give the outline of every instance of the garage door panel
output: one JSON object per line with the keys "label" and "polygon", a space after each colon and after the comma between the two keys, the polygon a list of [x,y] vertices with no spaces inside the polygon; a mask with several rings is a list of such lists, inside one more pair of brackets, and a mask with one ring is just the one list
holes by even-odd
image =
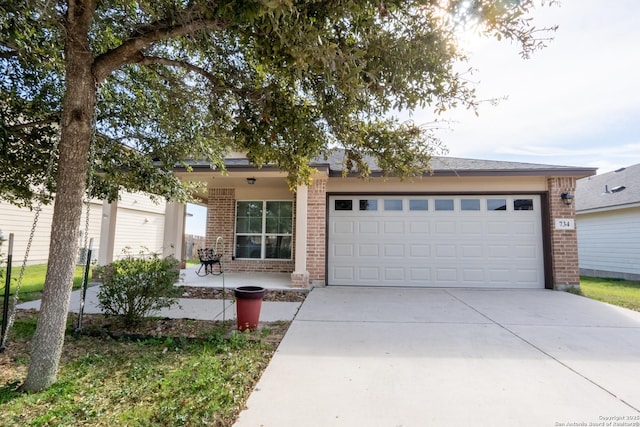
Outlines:
{"label": "garage door panel", "polygon": [[[436,197],[429,198],[429,203],[420,205],[421,210],[410,210],[412,197],[403,198],[402,211],[382,210],[384,196],[366,196],[368,200],[377,200],[378,210],[358,211],[360,197],[352,196],[354,211],[329,211],[328,284],[373,286],[472,287],[505,287],[544,288],[544,266],[542,250],[542,232],[539,196],[520,197],[534,200],[534,211],[514,211],[516,196],[456,196],[452,197],[454,210],[434,211]],[[488,199],[505,200],[500,207],[507,210],[487,211]],[[480,199],[480,211],[477,203],[470,207],[462,199]],[[332,210],[335,203],[329,202]],[[339,196],[341,200],[349,197]]]}
{"label": "garage door panel", "polygon": [[379,226],[378,222],[368,220],[366,221],[362,221],[358,223],[358,230],[360,234],[368,234],[377,235],[379,232]]}
{"label": "garage door panel", "polygon": [[353,282],[355,278],[355,271],[353,267],[343,266],[337,266],[332,269],[333,275],[334,280]]}
{"label": "garage door panel", "polygon": [[436,280],[437,281],[443,284],[456,284],[458,280],[457,270],[454,268],[435,268],[435,272]]}
{"label": "garage door panel", "polygon": [[539,278],[539,274],[537,270],[531,269],[518,269],[515,275],[517,283],[536,283]]}
{"label": "garage door panel", "polygon": [[333,247],[333,253],[334,257],[340,258],[341,257],[345,257],[350,259],[353,257],[354,253],[354,246],[355,245],[347,243],[349,244],[334,244]]}
{"label": "garage door panel", "polygon": [[446,234],[450,235],[452,234],[456,234],[456,223],[453,221],[440,221],[435,223],[435,234]]}
{"label": "garage door panel", "polygon": [[450,244],[445,245],[443,244],[438,244],[440,245],[435,245],[435,254],[436,258],[456,258],[456,245]]}
{"label": "garage door panel", "polygon": [[484,270],[479,268],[475,269],[469,269],[465,268],[462,273],[463,280],[465,284],[474,284],[472,283],[480,284],[485,281],[484,274]]}
{"label": "garage door panel", "polygon": [[384,221],[383,226],[384,234],[403,234],[404,232],[404,222],[402,221]]}
{"label": "garage door panel", "polygon": [[487,233],[491,236],[495,235],[500,236],[504,236],[509,235],[510,231],[509,229],[509,225],[502,221],[489,221],[487,224]]}
{"label": "garage door panel", "polygon": [[536,246],[532,245],[516,245],[514,249],[514,255],[517,259],[526,260],[535,260],[537,255],[537,250]]}
{"label": "garage door panel", "polygon": [[387,257],[399,257],[404,258],[405,256],[405,246],[402,244],[385,244],[384,247],[384,256]]}
{"label": "garage door panel", "polygon": [[379,249],[379,245],[376,243],[371,243],[369,244],[362,244],[358,245],[358,255],[362,257],[374,257],[378,258],[380,254]]}
{"label": "garage door panel", "polygon": [[488,271],[489,275],[488,278],[491,283],[498,283],[496,284],[503,283],[501,284],[509,283],[513,281],[512,275],[510,270],[506,269],[489,269]]}
{"label": "garage door panel", "polygon": [[409,229],[411,234],[429,234],[430,232],[430,222],[427,220],[419,219],[408,223],[410,224],[408,229]]}
{"label": "garage door panel", "polygon": [[358,279],[362,281],[370,281],[374,283],[379,282],[381,278],[380,275],[380,269],[375,266],[368,266],[364,267],[360,267],[358,270]]}
{"label": "garage door panel", "polygon": [[513,233],[517,235],[532,236],[536,234],[536,225],[532,220],[527,222],[517,222],[513,223]]}
{"label": "garage door panel", "polygon": [[419,258],[423,259],[431,257],[431,249],[429,245],[419,244],[409,244],[409,258]]}
{"label": "garage door panel", "polygon": [[426,268],[409,268],[409,274],[410,282],[415,283],[415,282],[428,283],[431,278],[430,269]]}
{"label": "garage door panel", "polygon": [[405,279],[405,269],[403,268],[384,268],[384,277],[385,281],[404,281]]}
{"label": "garage door panel", "polygon": [[463,221],[460,225],[460,229],[461,233],[469,235],[469,234],[473,234],[478,235],[483,234],[484,230],[484,224],[480,221],[472,221],[474,222],[467,221]]}
{"label": "garage door panel", "polygon": [[510,258],[510,247],[507,245],[502,245],[488,244],[486,250],[487,257],[489,260],[506,259]]}
{"label": "garage door panel", "polygon": [[333,224],[332,229],[334,233],[339,234],[344,234],[353,235],[355,229],[353,221],[349,220],[336,220]]}
{"label": "garage door panel", "polygon": [[462,252],[462,256],[466,258],[483,258],[484,256],[484,249],[482,245],[461,245]]}

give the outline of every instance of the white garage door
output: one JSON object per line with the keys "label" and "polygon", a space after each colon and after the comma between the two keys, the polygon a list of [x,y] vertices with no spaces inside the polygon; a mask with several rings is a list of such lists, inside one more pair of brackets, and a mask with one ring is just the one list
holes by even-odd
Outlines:
{"label": "white garage door", "polygon": [[329,198],[328,285],[517,288],[544,288],[544,273],[540,199],[538,195],[401,196],[346,196],[334,195]]}

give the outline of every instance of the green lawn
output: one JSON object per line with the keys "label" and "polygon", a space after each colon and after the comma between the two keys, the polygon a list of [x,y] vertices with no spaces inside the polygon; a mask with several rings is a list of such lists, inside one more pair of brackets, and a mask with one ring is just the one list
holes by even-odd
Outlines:
{"label": "green lawn", "polygon": [[[20,302],[30,301],[40,298],[45,280],[47,264],[26,266],[18,296]],[[19,277],[21,265],[12,265],[11,282],[11,295],[13,295],[17,286],[17,282]],[[73,288],[76,289],[80,287],[82,282],[82,267],[78,266],[75,272],[73,284]],[[2,301],[4,293],[4,288],[6,277],[6,268],[2,269],[0,288],[3,291],[0,294],[0,301]]]}
{"label": "green lawn", "polygon": [[29,394],[20,393],[16,388],[23,380],[28,362],[28,341],[35,328],[35,319],[17,319],[8,349],[11,354],[0,354],[3,369],[0,373],[0,389],[1,425],[22,426],[75,426],[79,425],[106,426],[231,426],[240,411],[259,377],[271,358],[277,344],[269,341],[270,330],[264,330],[247,333],[230,332],[224,325],[198,328],[199,339],[163,337],[132,340],[118,340],[93,336],[75,337],[70,328],[65,342],[58,381],[45,391]]}
{"label": "green lawn", "polygon": [[629,281],[618,279],[610,279],[587,277],[581,277],[581,286],[580,294],[586,297],[638,311],[640,311],[640,281]]}

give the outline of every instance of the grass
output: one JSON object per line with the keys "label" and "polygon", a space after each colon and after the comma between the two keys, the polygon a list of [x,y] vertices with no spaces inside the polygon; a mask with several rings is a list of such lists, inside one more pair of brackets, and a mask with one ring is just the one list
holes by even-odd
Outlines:
{"label": "grass", "polygon": [[619,279],[613,279],[586,277],[581,277],[580,288],[579,294],[589,298],[634,310],[640,312],[640,281],[630,281]]}
{"label": "grass", "polygon": [[[22,382],[28,360],[15,350],[10,358],[5,354],[0,354],[0,365],[5,373],[0,386],[0,402],[3,425],[38,426],[70,426],[81,425],[106,426],[231,426],[244,405],[252,389],[274,352],[276,344],[267,338],[268,330],[249,333],[229,332],[228,326],[218,325],[207,330],[199,339],[159,337],[136,341],[84,336],[74,337],[70,328],[66,339],[58,381],[50,388],[42,392],[27,394],[17,391],[18,384]],[[29,331],[33,332],[33,322],[29,319],[17,319],[11,343],[12,347],[22,344],[27,348]],[[8,377],[6,371],[12,372],[13,376]]]}
{"label": "grass", "polygon": [[[46,274],[47,264],[34,265],[26,266],[20,287],[18,296],[20,302],[24,302],[42,298],[41,297]],[[12,267],[11,286],[11,295],[13,295],[17,287],[17,283],[20,273],[21,265],[16,266],[15,263]],[[74,275],[73,288],[78,290],[82,283],[82,267],[77,265]],[[2,268],[0,289],[4,291],[4,287],[6,275],[6,268]],[[1,302],[3,299],[3,293],[0,297]]]}
{"label": "grass", "polygon": [[607,279],[596,277],[588,277],[584,276],[580,278],[580,290],[574,292],[580,295],[593,299],[633,310],[640,311],[640,281],[616,279]]}

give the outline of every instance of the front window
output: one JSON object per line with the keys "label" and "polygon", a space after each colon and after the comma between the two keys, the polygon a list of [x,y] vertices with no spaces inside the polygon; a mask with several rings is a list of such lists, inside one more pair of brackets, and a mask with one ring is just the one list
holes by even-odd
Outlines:
{"label": "front window", "polygon": [[293,212],[291,201],[237,201],[236,218],[235,253],[236,258],[263,259],[291,259]]}

